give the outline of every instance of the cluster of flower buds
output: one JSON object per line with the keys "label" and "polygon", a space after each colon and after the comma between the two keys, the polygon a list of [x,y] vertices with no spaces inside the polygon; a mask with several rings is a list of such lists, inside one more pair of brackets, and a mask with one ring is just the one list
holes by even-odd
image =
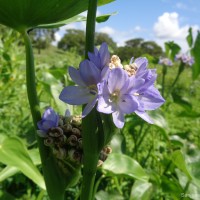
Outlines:
{"label": "cluster of flower buds", "polygon": [[175,60],[179,60],[184,63],[190,66],[192,66],[194,63],[194,57],[191,56],[183,53],[180,53],[175,56]]}
{"label": "cluster of flower buds", "polygon": [[154,83],[157,77],[156,70],[154,69],[147,69],[148,61],[145,57],[141,57],[134,60],[133,57],[128,65],[123,66],[120,59],[117,55],[110,56],[108,49],[107,44],[103,43],[100,48],[101,49],[94,48],[94,53],[88,52],[88,59],[81,62],[78,69],[69,66],[69,74],[71,78],[76,84],[76,86],[68,86],[63,89],[59,97],[63,101],[72,105],[78,105],[87,104],[83,110],[82,117],[84,117],[96,106],[98,112],[108,114],[112,114],[114,124],[119,128],[123,128],[125,121],[124,114],[135,113],[149,123],[154,123],[145,111],[154,110],[161,106],[165,101],[156,88],[155,89]]}
{"label": "cluster of flower buds", "polygon": [[160,58],[158,64],[164,65],[167,66],[172,66],[173,64],[171,60],[167,58]]}
{"label": "cluster of flower buds", "polygon": [[[82,138],[81,131],[82,133],[81,122],[81,116],[70,116],[70,114],[68,110],[65,115],[65,116],[58,115],[52,108],[47,108],[44,113],[42,117],[42,120],[37,123],[39,129],[38,132],[39,136],[44,138],[44,144],[49,147],[51,148],[52,152],[57,159],[60,160],[67,162],[70,161],[74,162],[78,164],[82,164],[84,158],[82,144]],[[104,147],[100,154],[99,158],[99,162],[98,165],[102,164],[106,159],[109,153],[111,153],[111,149],[108,147]]]}

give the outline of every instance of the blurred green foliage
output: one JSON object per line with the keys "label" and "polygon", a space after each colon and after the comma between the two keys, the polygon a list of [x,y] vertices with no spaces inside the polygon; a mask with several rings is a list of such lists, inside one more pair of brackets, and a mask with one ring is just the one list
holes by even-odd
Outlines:
{"label": "blurred green foliage", "polygon": [[[110,156],[103,167],[98,168],[95,186],[96,196],[97,200],[121,199],[128,200],[148,200],[153,199],[157,200],[164,199],[168,200],[175,199],[198,199],[194,194],[200,194],[200,173],[199,169],[200,163],[200,137],[199,133],[200,127],[200,79],[192,80],[192,69],[186,67],[172,93],[160,110],[149,113],[156,123],[154,125],[150,125],[145,122],[134,114],[127,115],[126,120],[126,125],[120,134],[115,135],[110,145],[113,150],[113,155]],[[26,155],[27,159],[37,165],[37,169],[41,172],[38,156],[37,147],[26,94],[25,77],[25,60],[23,43],[19,34],[6,28],[1,26],[0,51],[0,145],[1,151],[6,150],[5,145],[6,137],[11,147],[17,145],[16,140],[21,142],[28,153]],[[68,85],[73,84],[70,79],[67,70],[70,65],[78,68],[79,63],[83,59],[75,49],[64,51],[55,47],[50,45],[48,48],[41,50],[40,55],[35,48],[35,55],[37,88],[40,100],[41,110],[50,105],[62,115],[66,109],[68,107],[57,98],[64,85]],[[7,163],[0,156],[0,199],[18,200],[37,200],[48,199],[46,192],[33,182],[34,180],[23,175],[20,171],[20,167],[16,168],[10,166],[6,167]],[[178,63],[173,66],[168,68],[165,90],[168,91],[178,71]],[[149,56],[149,68],[157,68],[158,78],[156,83],[158,88],[161,88],[162,66],[156,65],[154,57]],[[72,188],[67,189],[66,194],[66,199],[77,199],[80,192],[81,179],[78,184]],[[71,113],[80,114],[81,107],[68,106]],[[143,39],[137,41],[131,40],[126,44],[132,45],[136,42],[141,43]],[[15,154],[22,155],[16,152],[11,155],[11,161],[15,158]],[[13,136],[18,137],[17,139],[8,140]],[[193,194],[192,198],[188,194]]]}

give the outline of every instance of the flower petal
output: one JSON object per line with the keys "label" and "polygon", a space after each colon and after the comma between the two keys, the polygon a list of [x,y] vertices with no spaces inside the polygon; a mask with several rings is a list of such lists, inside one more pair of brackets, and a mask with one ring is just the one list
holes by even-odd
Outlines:
{"label": "flower petal", "polygon": [[74,105],[79,105],[89,103],[87,102],[91,101],[89,100],[95,96],[89,93],[89,89],[85,87],[77,86],[66,86],[62,91],[59,97],[59,99],[69,104]]}
{"label": "flower petal", "polygon": [[112,113],[114,111],[113,108],[112,104],[109,103],[108,98],[104,98],[106,97],[104,96],[105,97],[101,96],[98,98],[98,103],[97,110],[100,112],[108,114]]}
{"label": "flower petal", "polygon": [[144,110],[154,110],[161,106],[165,101],[162,96],[161,96],[159,91],[153,86],[149,87],[151,88],[148,88],[142,96],[141,94],[141,100],[143,104],[144,108]]}
{"label": "flower petal", "polygon": [[76,69],[72,67],[69,67],[68,72],[69,70],[69,74],[72,80],[78,85],[82,86],[86,86],[81,77],[80,74],[79,70]]}
{"label": "flower petal", "polygon": [[118,105],[120,109],[121,112],[125,114],[129,114],[133,112],[138,108],[139,104],[138,100],[133,96],[131,95],[122,95],[122,96]]}
{"label": "flower petal", "polygon": [[147,122],[151,124],[154,124],[152,120],[146,112],[135,111],[136,114],[140,117]]}
{"label": "flower petal", "polygon": [[82,117],[85,117],[88,113],[89,115],[89,113],[94,107],[98,99],[97,100],[97,96],[89,102],[85,107],[82,113]]}
{"label": "flower petal", "polygon": [[54,110],[50,107],[46,109],[42,117],[42,120],[45,120],[54,121],[56,126],[57,122],[58,124],[59,117]]}
{"label": "flower petal", "polygon": [[111,70],[108,77],[108,88],[110,92],[111,93],[112,93],[116,90],[124,91],[123,90],[125,87],[127,90],[128,79],[128,75],[123,69],[119,68],[115,68]]}
{"label": "flower petal", "polygon": [[80,63],[80,69],[79,67],[80,73],[80,75],[82,79],[86,84],[87,86],[92,85],[96,85],[99,81],[100,83],[101,77],[101,71],[93,64],[95,63],[93,63],[88,60],[85,60]]}
{"label": "flower petal", "polygon": [[117,111],[112,113],[113,121],[116,127],[119,128],[123,128],[124,124],[124,114],[119,112],[120,111]]}
{"label": "flower petal", "polygon": [[103,69],[103,67],[108,66],[110,59],[110,53],[109,53],[107,44],[104,42],[103,44],[102,42],[101,48],[100,46],[99,52],[101,60],[101,69]]}

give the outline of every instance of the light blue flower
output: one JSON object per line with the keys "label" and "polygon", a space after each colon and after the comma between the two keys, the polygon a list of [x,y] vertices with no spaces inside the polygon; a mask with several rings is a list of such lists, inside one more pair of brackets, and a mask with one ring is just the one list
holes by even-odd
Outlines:
{"label": "light blue flower", "polygon": [[38,129],[40,130],[40,134],[42,132],[44,135],[41,136],[45,136],[45,133],[47,133],[49,129],[53,127],[57,127],[58,125],[59,119],[59,115],[50,107],[46,109],[43,115],[41,120],[37,123]]}

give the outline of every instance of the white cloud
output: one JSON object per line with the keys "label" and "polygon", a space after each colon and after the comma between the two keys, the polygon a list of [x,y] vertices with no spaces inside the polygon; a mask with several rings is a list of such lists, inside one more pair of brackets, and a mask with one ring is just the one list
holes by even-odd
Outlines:
{"label": "white cloud", "polygon": [[175,12],[171,13],[166,12],[162,14],[164,15],[159,16],[157,22],[155,23],[153,28],[154,32],[156,38],[155,39],[162,47],[165,41],[173,40],[180,45],[183,49],[183,50],[187,50],[188,48],[187,43],[185,38],[187,37],[189,27],[192,27],[195,33],[197,31],[198,27],[197,25],[188,25],[180,26],[180,19],[178,13]]}
{"label": "white cloud", "polygon": [[106,27],[103,27],[99,29],[98,28],[98,32],[106,33],[107,34],[111,36],[114,34],[115,34],[116,31],[112,28],[108,26],[104,26]]}

